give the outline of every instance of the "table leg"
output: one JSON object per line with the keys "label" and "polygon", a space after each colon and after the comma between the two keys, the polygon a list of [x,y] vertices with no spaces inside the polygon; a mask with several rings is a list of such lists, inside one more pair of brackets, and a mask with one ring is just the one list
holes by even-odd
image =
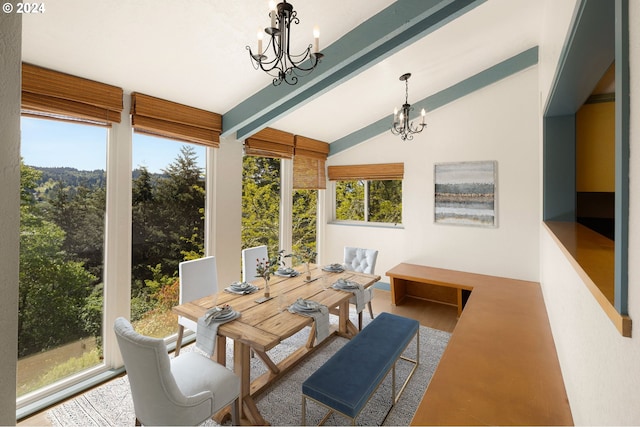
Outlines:
{"label": "table leg", "polygon": [[250,346],[238,341],[234,341],[234,371],[240,378],[241,383],[240,388],[239,406],[240,418],[245,418],[250,425],[269,425],[261,415],[250,394],[251,389],[250,366]]}
{"label": "table leg", "polygon": [[350,321],[349,316],[349,302],[350,301],[346,300],[339,305],[339,314],[338,335],[342,336],[349,339],[353,338],[359,332],[357,327]]}
{"label": "table leg", "polygon": [[214,355],[214,360],[223,366],[226,366],[226,337],[218,335],[216,339],[216,343]]}

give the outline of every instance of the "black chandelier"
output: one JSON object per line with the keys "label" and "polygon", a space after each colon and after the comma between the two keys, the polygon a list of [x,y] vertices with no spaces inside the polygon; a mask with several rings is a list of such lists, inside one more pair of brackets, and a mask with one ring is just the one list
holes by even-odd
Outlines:
{"label": "black chandelier", "polygon": [[425,118],[426,113],[424,108],[422,109],[421,114],[422,120],[419,125],[415,126],[410,121],[409,114],[413,109],[408,102],[408,80],[411,76],[411,73],[407,73],[400,76],[399,80],[404,81],[406,86],[405,97],[405,102],[402,106],[401,110],[398,114],[398,110],[396,107],[394,110],[393,124],[390,131],[395,135],[399,135],[403,141],[413,139],[413,134],[421,133],[426,125]]}
{"label": "black chandelier", "polygon": [[[318,64],[323,56],[319,51],[319,31],[316,26],[313,31],[314,39],[314,46],[310,44],[300,55],[293,55],[290,51],[290,27],[291,23],[299,24],[299,19],[291,4],[285,0],[277,5],[271,0],[269,5],[271,22],[270,27],[258,32],[258,51],[255,55],[249,46],[245,46],[249,51],[251,59],[255,69],[261,69],[273,77],[273,85],[277,86],[284,82],[290,85],[295,85],[300,77],[312,71]],[[264,32],[270,37],[263,52],[263,45]],[[270,59],[266,54],[272,51],[274,56]],[[301,65],[308,59],[310,60],[306,67]]]}

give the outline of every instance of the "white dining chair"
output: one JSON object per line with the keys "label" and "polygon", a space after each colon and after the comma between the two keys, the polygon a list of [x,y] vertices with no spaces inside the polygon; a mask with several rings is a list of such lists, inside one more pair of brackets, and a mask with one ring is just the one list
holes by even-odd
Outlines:
{"label": "white dining chair", "polygon": [[[370,274],[374,274],[378,254],[378,250],[352,247],[344,247],[344,259],[343,264],[346,270],[348,270]],[[371,302],[373,295],[373,290],[371,286],[364,291],[364,300],[368,308],[372,320],[374,317]],[[362,309],[358,313],[359,330],[362,330]],[[350,299],[350,304],[355,304],[355,296]]]}
{"label": "white dining chair", "polygon": [[238,399],[240,392],[240,378],[230,370],[207,357],[196,352],[187,352],[177,357],[170,359],[163,339],[147,337],[136,332],[128,320],[120,317],[115,320],[114,329],[129,381],[136,419],[136,425],[199,425],[230,404],[232,424],[239,425],[239,412]]}
{"label": "white dining chair", "polygon": [[266,245],[256,246],[257,247],[247,248],[242,250],[242,278],[243,282],[250,282],[257,279],[257,260],[263,261],[264,260],[268,260],[268,250]]}
{"label": "white dining chair", "polygon": [[[179,265],[179,277],[180,281],[179,304],[186,303],[218,292],[217,267],[214,255],[198,259],[181,262]],[[176,342],[175,355],[179,355],[185,328],[195,332],[197,331],[197,323],[185,317],[178,316],[178,333]]]}

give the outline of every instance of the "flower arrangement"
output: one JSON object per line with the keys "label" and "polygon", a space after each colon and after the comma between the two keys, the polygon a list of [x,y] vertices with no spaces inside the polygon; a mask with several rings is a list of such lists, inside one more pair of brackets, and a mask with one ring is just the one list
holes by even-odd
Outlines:
{"label": "flower arrangement", "polygon": [[265,281],[265,292],[264,296],[268,298],[270,295],[269,286],[269,282],[271,275],[277,267],[277,263],[273,260],[263,258],[262,261],[260,259],[256,259],[256,277],[262,277]]}
{"label": "flower arrangement", "polygon": [[310,248],[308,247],[302,247],[301,251],[300,252],[295,254],[294,257],[300,261],[300,262],[308,264],[314,262],[316,258],[317,254],[317,253]]}
{"label": "flower arrangement", "polygon": [[302,251],[293,255],[298,261],[305,264],[306,272],[306,280],[309,281],[311,280],[310,265],[308,265],[316,260],[317,253],[308,247],[302,247]]}

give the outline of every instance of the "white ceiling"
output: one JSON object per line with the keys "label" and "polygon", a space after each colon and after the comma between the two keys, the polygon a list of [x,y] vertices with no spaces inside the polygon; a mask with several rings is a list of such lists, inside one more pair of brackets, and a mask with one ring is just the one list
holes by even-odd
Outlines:
{"label": "white ceiling", "polygon": [[[268,0],[51,0],[46,3],[46,11],[42,14],[23,15],[23,61],[119,86],[127,92],[136,91],[223,114],[270,83],[272,78],[252,67],[245,45],[255,48],[257,30],[268,25]],[[407,72],[413,73],[409,83],[409,103],[418,101],[525,50],[539,43],[545,0],[488,0],[479,6],[342,84],[306,103],[296,110],[268,125],[274,128],[325,141],[331,142],[388,115],[404,101],[404,85],[397,77]],[[293,4],[301,23],[292,30],[293,52],[301,52],[311,41],[314,24],[320,28],[321,50],[394,2],[390,0],[294,0]]]}

